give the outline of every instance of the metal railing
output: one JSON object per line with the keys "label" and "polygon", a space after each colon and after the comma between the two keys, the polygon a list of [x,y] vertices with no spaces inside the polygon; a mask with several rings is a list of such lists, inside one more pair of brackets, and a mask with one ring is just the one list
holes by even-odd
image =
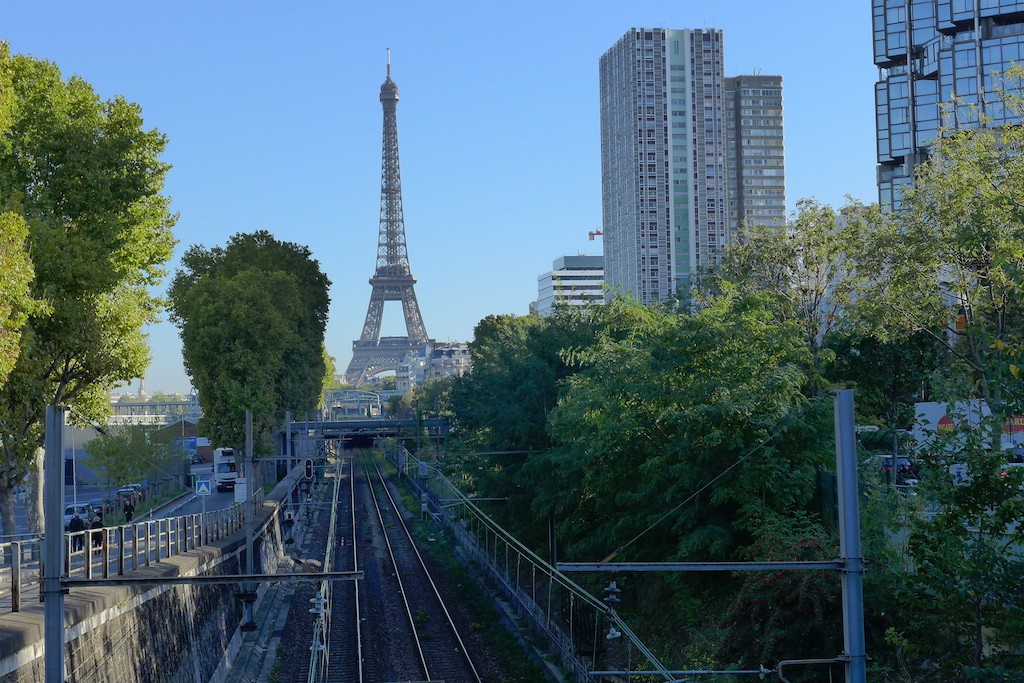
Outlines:
{"label": "metal railing", "polygon": [[530,627],[533,632],[547,641],[572,679],[581,683],[593,683],[600,678],[593,673],[600,665],[629,669],[633,667],[648,669],[658,680],[676,680],[614,610],[530,550],[488,516],[439,471],[402,449],[398,451],[392,447],[385,450],[386,457],[399,469],[403,479],[420,497],[422,510],[451,532],[461,552],[506,600],[511,610]]}
{"label": "metal railing", "polygon": [[[330,651],[329,646],[332,610],[333,582],[325,579],[320,585],[315,597],[314,607],[308,611],[316,615],[310,649],[308,683],[316,683],[325,679],[330,665]],[[342,458],[336,459],[331,502],[329,528],[323,564],[324,571],[328,572],[333,571],[337,538],[338,512],[342,480]],[[356,621],[356,629],[360,626]]]}
{"label": "metal railing", "polygon": [[[64,575],[68,578],[106,578],[117,576],[221,540],[243,529],[245,506],[235,503],[232,507],[208,512],[174,516],[64,534]],[[43,573],[42,552],[43,536],[0,542],[0,614],[19,611],[32,602],[42,602],[41,579]]]}

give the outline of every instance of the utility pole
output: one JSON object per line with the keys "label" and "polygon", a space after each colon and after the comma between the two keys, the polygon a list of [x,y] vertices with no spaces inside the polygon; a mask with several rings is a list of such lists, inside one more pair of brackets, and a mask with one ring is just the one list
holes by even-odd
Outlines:
{"label": "utility pole", "polygon": [[284,447],[284,453],[287,458],[287,465],[289,473],[296,465],[292,458],[292,448],[291,429],[292,419],[291,410],[285,412],[284,437],[285,442]]}
{"label": "utility pole", "polygon": [[43,567],[45,683],[65,683],[64,640],[64,597],[60,577],[64,566],[64,537],[63,520],[64,496],[64,472],[63,453],[66,406],[47,405],[45,415],[44,493],[44,534]]}
{"label": "utility pole", "polygon": [[845,664],[845,683],[864,683],[866,679],[866,662],[863,605],[863,561],[860,538],[859,508],[853,390],[834,391],[834,416],[838,486],[838,501],[840,520],[840,559],[844,566],[842,573],[842,592],[844,648],[849,659]]}
{"label": "utility pole", "polygon": [[[252,577],[254,564],[254,499],[255,473],[253,467],[253,456],[252,410],[246,410],[245,417],[246,442],[244,456],[245,487],[244,512],[245,518],[244,522],[246,538],[245,565],[245,574]],[[252,630],[256,628],[254,617],[255,585],[251,582],[246,582],[241,597],[243,604],[243,618],[240,628],[244,631]]]}

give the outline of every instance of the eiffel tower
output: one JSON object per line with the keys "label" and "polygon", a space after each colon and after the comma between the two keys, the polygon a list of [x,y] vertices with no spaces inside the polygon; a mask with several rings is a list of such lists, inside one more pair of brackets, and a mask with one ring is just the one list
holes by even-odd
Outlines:
{"label": "eiffel tower", "polygon": [[[381,87],[380,98],[383,109],[383,143],[379,234],[375,274],[368,280],[372,288],[367,314],[360,338],[353,342],[353,355],[345,374],[346,381],[357,386],[366,382],[369,377],[390,370],[396,370],[407,353],[428,348],[433,343],[428,338],[414,290],[415,279],[411,273],[405,235],[399,163],[396,110],[399,97],[397,86],[391,78],[390,51],[388,51],[387,77]],[[401,301],[406,325],[406,337],[381,337],[380,332],[384,305],[385,301]]]}

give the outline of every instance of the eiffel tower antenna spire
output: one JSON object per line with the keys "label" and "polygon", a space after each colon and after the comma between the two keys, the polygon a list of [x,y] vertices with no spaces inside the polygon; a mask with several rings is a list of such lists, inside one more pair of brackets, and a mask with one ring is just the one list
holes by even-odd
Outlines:
{"label": "eiffel tower antenna spire", "polygon": [[[357,385],[362,384],[371,376],[390,370],[396,370],[408,352],[426,349],[432,342],[427,335],[414,290],[416,279],[412,276],[407,249],[401,193],[396,114],[399,97],[397,86],[391,78],[390,47],[387,51],[387,77],[380,90],[380,99],[383,110],[383,138],[379,234],[375,274],[368,280],[372,288],[366,317],[360,338],[353,342],[353,357],[345,374],[347,382]],[[384,301],[401,301],[407,332],[406,337],[380,337]]]}

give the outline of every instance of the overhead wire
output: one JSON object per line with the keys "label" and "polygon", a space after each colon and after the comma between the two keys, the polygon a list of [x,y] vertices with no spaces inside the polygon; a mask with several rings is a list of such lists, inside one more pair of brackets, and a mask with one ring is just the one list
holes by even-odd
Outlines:
{"label": "overhead wire", "polygon": [[772,441],[796,420],[805,416],[822,402],[830,394],[825,393],[820,395],[810,402],[799,412],[786,414],[777,429],[724,470],[699,488],[684,500],[658,518],[645,529],[603,559],[601,563],[609,562],[642,537],[731,471]]}

